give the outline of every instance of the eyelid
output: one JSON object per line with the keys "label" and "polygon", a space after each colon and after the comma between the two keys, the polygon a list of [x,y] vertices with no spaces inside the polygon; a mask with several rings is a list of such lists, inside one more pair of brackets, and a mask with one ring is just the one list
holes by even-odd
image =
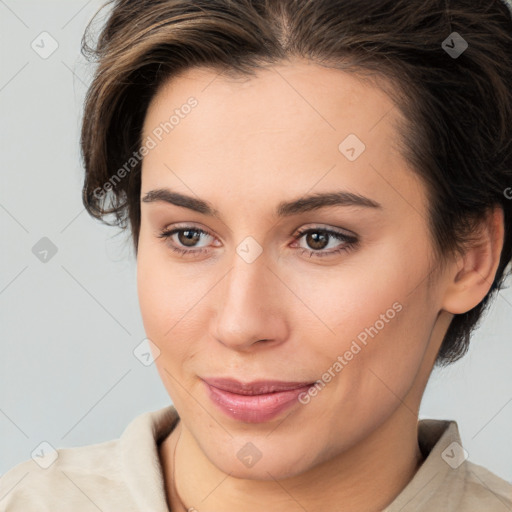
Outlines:
{"label": "eyelid", "polygon": [[[218,238],[205,228],[199,227],[189,223],[190,224],[175,224],[165,227],[161,230],[157,232],[157,237],[165,239],[169,239],[178,232],[190,230],[191,231],[196,231],[201,234],[209,236],[213,239],[217,239]],[[188,250],[194,251],[193,247]]]}
{"label": "eyelid", "polygon": [[307,225],[307,224],[297,229],[295,233],[299,235],[303,234],[310,231],[322,231],[339,234],[344,236],[350,238],[358,239],[358,235],[351,231],[345,228],[334,227],[330,225],[320,224],[315,224]]}
{"label": "eyelid", "polygon": [[195,229],[206,232],[206,233],[211,234],[210,230],[199,222],[191,221],[189,222],[184,222],[170,223],[165,225],[160,231],[169,231],[175,229]]}

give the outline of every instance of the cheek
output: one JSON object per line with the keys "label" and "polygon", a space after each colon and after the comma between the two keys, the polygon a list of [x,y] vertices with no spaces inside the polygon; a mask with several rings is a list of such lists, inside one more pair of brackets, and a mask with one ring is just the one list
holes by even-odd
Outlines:
{"label": "cheek", "polygon": [[185,373],[184,361],[192,361],[200,350],[200,346],[205,333],[207,313],[205,309],[208,303],[208,292],[214,284],[212,272],[205,272],[205,277],[201,278],[194,269],[194,265],[178,264],[170,260],[167,251],[161,245],[161,241],[146,240],[141,232],[137,262],[137,287],[140,310],[146,335],[160,350],[160,354],[155,363],[163,381],[173,398],[177,395],[172,391],[176,386],[172,377],[178,378],[180,382],[184,382],[191,377]]}
{"label": "cheek", "polygon": [[186,266],[176,264],[170,261],[162,241],[152,240],[141,231],[137,261],[137,288],[140,308],[144,326],[148,335],[152,334],[156,340],[164,341],[168,338],[172,339],[175,329],[181,329],[182,323],[187,323],[193,315],[193,308],[201,292],[201,283],[190,278]]}
{"label": "cheek", "polygon": [[171,327],[170,320],[167,315],[169,310],[169,306],[173,306],[168,301],[173,299],[168,291],[173,289],[167,285],[166,278],[166,271],[158,260],[149,252],[140,247],[139,251],[137,265],[137,284],[139,303],[142,317],[146,333],[150,339],[161,340],[163,333]]}
{"label": "cheek", "polygon": [[[289,301],[289,305],[293,305],[288,314],[294,314],[295,325],[300,326],[301,339],[320,354],[338,354],[348,349],[352,340],[358,339],[362,341],[369,337],[369,330],[379,337],[399,322],[400,311],[406,294],[406,278],[393,269],[386,269],[376,265],[358,265],[324,268],[315,273],[306,274],[290,269],[284,279],[294,291],[300,300]],[[313,330],[317,333],[312,336]]]}
{"label": "cheek", "polygon": [[306,408],[310,408],[307,415],[317,418],[325,427],[326,433],[339,447],[349,440],[354,440],[369,432],[387,418],[406,398],[422,368],[424,353],[428,344],[431,326],[436,314],[425,309],[427,289],[419,287],[411,294],[410,279],[405,273],[382,268],[374,272],[369,269],[364,278],[356,279],[357,272],[343,280],[343,285],[331,283],[329,289],[330,302],[319,294],[310,296],[322,319],[336,334],[323,329],[324,335],[315,339],[311,335],[312,331],[304,320],[303,338],[308,348],[301,354],[317,372],[317,378],[325,384],[320,384],[318,394],[309,398]]}
{"label": "cheek", "polygon": [[[316,362],[317,371],[346,374],[346,379],[335,379],[335,387],[340,386],[358,395],[364,388],[369,393],[373,392],[368,383],[373,381],[373,386],[384,387],[383,383],[378,382],[379,377],[401,396],[415,379],[429,341],[430,331],[435,320],[436,308],[429,296],[423,277],[428,271],[427,247],[418,247],[417,254],[412,255],[403,250],[397,250],[399,243],[390,245],[377,254],[373,253],[373,261],[360,261],[327,276],[319,273],[316,279],[306,279],[302,281],[301,293],[310,309],[316,313],[317,319],[308,314],[300,322],[303,341],[308,344],[307,360]],[[343,359],[341,371],[340,365],[332,368],[340,355]],[[314,334],[314,325],[321,325]]]}

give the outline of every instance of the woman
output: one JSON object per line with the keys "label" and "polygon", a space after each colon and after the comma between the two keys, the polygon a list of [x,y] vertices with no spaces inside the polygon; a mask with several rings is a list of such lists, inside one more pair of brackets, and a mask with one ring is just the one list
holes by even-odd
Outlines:
{"label": "woman", "polygon": [[455,421],[417,420],[421,398],[433,367],[453,363],[466,353],[472,329],[505,279],[512,256],[512,18],[503,1],[480,2],[321,0],[116,0],[93,52],[100,62],[86,99],[81,140],[85,168],[84,203],[92,216],[131,230],[137,261],[138,289],[142,316],[153,358],[174,405],[135,418],[118,440],[60,451],[43,469],[26,460],[1,479],[2,510],[245,511],[343,510],[358,511],[504,511],[512,509],[512,485],[467,459]]}

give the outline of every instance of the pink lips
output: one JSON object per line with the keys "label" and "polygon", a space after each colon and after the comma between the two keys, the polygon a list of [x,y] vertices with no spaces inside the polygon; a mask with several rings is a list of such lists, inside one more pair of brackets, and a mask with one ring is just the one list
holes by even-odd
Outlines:
{"label": "pink lips", "polygon": [[232,418],[249,423],[259,423],[271,420],[298,401],[298,396],[315,383],[309,382],[258,381],[243,384],[233,379],[225,378],[209,378],[204,380],[211,399],[223,412]]}

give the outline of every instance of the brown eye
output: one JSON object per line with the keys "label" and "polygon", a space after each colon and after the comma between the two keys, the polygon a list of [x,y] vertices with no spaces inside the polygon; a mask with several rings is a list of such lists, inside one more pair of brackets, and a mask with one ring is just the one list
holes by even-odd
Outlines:
{"label": "brown eye", "polygon": [[182,244],[187,247],[194,247],[196,243],[200,240],[201,236],[200,235],[200,231],[195,229],[191,230],[187,229],[178,231],[178,241]]}
{"label": "brown eye", "polygon": [[329,240],[329,236],[324,233],[316,231],[317,232],[311,232],[307,233],[305,238],[307,245],[313,249],[318,250],[324,249],[328,244]]}

